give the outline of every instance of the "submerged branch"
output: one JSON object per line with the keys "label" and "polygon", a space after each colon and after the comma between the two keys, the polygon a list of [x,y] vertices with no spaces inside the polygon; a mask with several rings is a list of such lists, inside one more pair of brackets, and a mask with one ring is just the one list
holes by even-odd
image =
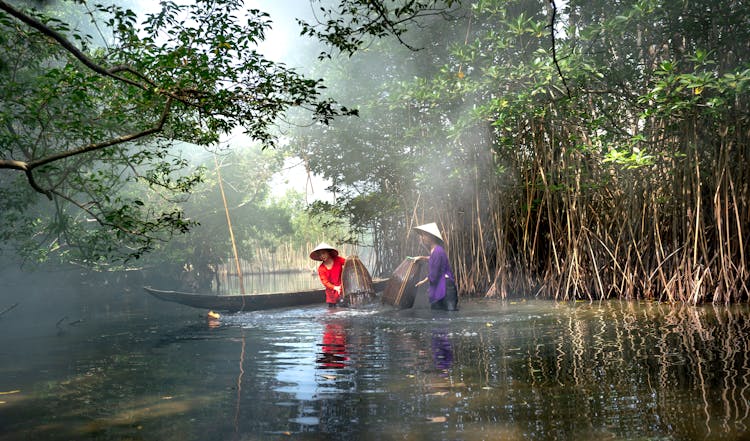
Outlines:
{"label": "submerged branch", "polygon": [[0,317],[18,306],[19,304],[20,303],[16,303],[14,304],[2,311],[0,311]]}

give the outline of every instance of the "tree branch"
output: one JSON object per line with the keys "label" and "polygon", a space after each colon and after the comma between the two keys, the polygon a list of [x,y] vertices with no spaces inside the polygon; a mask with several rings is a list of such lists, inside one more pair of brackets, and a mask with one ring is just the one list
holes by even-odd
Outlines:
{"label": "tree branch", "polygon": [[19,303],[16,303],[14,304],[0,312],[0,316],[1,316],[6,313],[10,311],[19,305]]}
{"label": "tree branch", "polygon": [[14,169],[24,171],[28,171],[28,165],[25,161],[12,160],[0,159],[0,168],[10,169]]}
{"label": "tree branch", "polygon": [[142,131],[121,136],[99,143],[95,143],[82,146],[76,149],[63,152],[27,162],[23,161],[0,159],[0,169],[14,169],[24,171],[31,186],[38,192],[44,194],[51,199],[52,196],[50,190],[43,189],[35,180],[32,173],[33,169],[58,160],[102,149],[115,145],[132,141],[157,133],[161,131],[171,110],[172,98],[168,97],[161,115],[159,121],[152,127]]}
{"label": "tree branch", "polygon": [[172,98],[168,98],[159,121],[156,125],[148,129],[138,132],[121,136],[99,143],[89,144],[70,151],[63,152],[33,161],[28,162],[28,168],[32,169],[64,158],[102,149],[110,146],[132,141],[161,131],[168,116],[171,108]]}
{"label": "tree branch", "polygon": [[107,221],[83,204],[60,192],[52,190],[51,193],[75,206],[88,215],[96,222],[103,226],[109,227],[128,235],[141,237],[151,241],[163,241],[163,239],[149,234],[145,231],[140,231],[126,228],[119,224]]}
{"label": "tree branch", "polygon": [[[341,0],[337,10],[322,8],[324,16],[329,19],[325,22],[321,21],[313,8],[314,21],[317,22],[317,26],[298,19],[305,32],[318,37],[343,52],[347,52],[351,55],[363,44],[362,37],[367,36],[381,37],[385,35],[390,35],[396,38],[400,44],[413,51],[421,50],[405,42],[402,35],[406,30],[398,27],[404,23],[413,22],[419,26],[417,19],[437,15],[446,17],[450,14],[453,2],[443,0],[444,7],[439,6],[440,0],[435,0],[428,2],[410,0],[401,8],[388,6],[384,0]],[[341,18],[333,18],[337,16],[344,17],[350,16],[346,25]],[[324,31],[316,30],[322,27],[326,29]],[[343,38],[338,34],[343,31]]]}
{"label": "tree branch", "polygon": [[[15,18],[51,38],[88,68],[101,75],[140,89],[146,91],[150,90],[162,95],[170,97],[187,105],[194,107],[198,107],[198,105],[190,102],[179,93],[159,88],[155,82],[140,72],[127,65],[120,65],[114,66],[108,69],[97,63],[80,50],[63,35],[36,19],[15,8],[4,1],[0,0],[0,10],[4,11]],[[129,73],[144,82],[139,82],[118,74],[122,72]],[[185,95],[189,94],[190,90],[182,90]]]}
{"label": "tree branch", "polygon": [[551,11],[550,23],[549,24],[552,48],[553,61],[556,67],[558,74],[562,81],[566,91],[568,98],[571,98],[571,92],[567,84],[566,79],[563,74],[557,56],[556,50],[555,27],[555,22],[557,11],[557,7],[554,0],[549,0]]}
{"label": "tree branch", "polygon": [[[378,11],[379,17],[377,18],[382,18],[385,25],[390,31],[397,39],[399,43],[406,47],[410,50],[416,51],[417,49],[408,44],[402,39],[400,34],[396,28],[397,22],[394,23],[387,15],[387,11],[383,4],[376,0],[371,3],[373,7]],[[415,12],[409,19],[415,18],[419,14]]]}
{"label": "tree branch", "polygon": [[117,80],[141,89],[148,89],[144,85],[129,79],[112,73],[89,58],[69,41],[63,35],[47,26],[41,22],[17,9],[4,1],[0,0],[0,9],[31,27],[46,35],[54,40],[90,69],[104,76],[107,76]]}

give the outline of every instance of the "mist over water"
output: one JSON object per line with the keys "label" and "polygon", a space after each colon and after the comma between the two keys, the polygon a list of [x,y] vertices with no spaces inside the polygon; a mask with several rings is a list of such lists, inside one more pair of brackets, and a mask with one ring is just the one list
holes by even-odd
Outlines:
{"label": "mist over water", "polygon": [[[90,313],[81,325],[55,327],[53,313],[34,316],[21,309],[0,320],[0,412],[0,440],[41,439],[81,439],[201,440],[302,438],[307,439],[553,439],[576,440],[622,439],[742,439],[747,433],[749,407],[744,393],[750,385],[747,325],[750,313],[746,305],[728,308],[684,307],[635,302],[559,303],[540,301],[463,301],[459,313],[424,310],[397,310],[376,304],[363,309],[329,309],[323,305],[223,315],[219,320],[207,320],[204,311],[162,302],[140,292],[122,293],[115,287],[81,290],[79,296],[130,299]],[[36,333],[16,332],[16,325],[35,320]]]}

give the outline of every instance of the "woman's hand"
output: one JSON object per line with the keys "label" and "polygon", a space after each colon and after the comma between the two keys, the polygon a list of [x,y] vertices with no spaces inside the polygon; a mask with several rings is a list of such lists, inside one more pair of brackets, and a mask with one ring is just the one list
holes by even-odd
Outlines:
{"label": "woman's hand", "polygon": [[428,281],[428,279],[426,276],[424,279],[420,281],[415,284],[415,287],[419,287],[420,286]]}

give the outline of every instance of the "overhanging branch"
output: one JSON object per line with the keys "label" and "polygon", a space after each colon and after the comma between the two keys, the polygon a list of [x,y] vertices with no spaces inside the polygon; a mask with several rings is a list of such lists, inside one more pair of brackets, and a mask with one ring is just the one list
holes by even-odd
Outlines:
{"label": "overhanging branch", "polygon": [[[52,39],[77,59],[84,65],[96,73],[142,90],[147,91],[151,91],[171,98],[190,106],[197,107],[196,103],[192,103],[185,98],[182,93],[189,92],[189,90],[173,91],[159,88],[155,82],[142,73],[127,65],[119,65],[107,68],[97,63],[80,50],[62,34],[52,29],[33,17],[15,8],[4,1],[0,0],[0,10],[7,12],[8,14]],[[122,72],[128,73],[141,80],[142,82],[137,81],[118,74]]]}
{"label": "overhanging branch", "polygon": [[153,127],[137,132],[113,138],[103,142],[85,145],[75,149],[48,156],[35,160],[30,161],[6,160],[0,159],[0,169],[14,169],[24,171],[31,186],[38,192],[44,194],[51,199],[51,192],[42,188],[35,180],[32,173],[33,169],[66,158],[106,148],[111,146],[133,141],[162,131],[171,110],[172,98],[167,98],[165,105],[159,120]]}
{"label": "overhanging branch", "polygon": [[0,0],[0,9],[6,12],[10,15],[54,40],[90,69],[104,76],[107,76],[117,80],[141,89],[147,89],[144,85],[128,78],[117,75],[109,71],[96,63],[88,57],[60,33],[50,28],[41,22],[17,9],[4,1]]}
{"label": "overhanging branch", "polygon": [[161,131],[165,123],[171,109],[172,98],[168,98],[159,120],[153,127],[142,131],[117,137],[100,143],[94,143],[82,146],[76,149],[52,155],[36,160],[28,162],[28,168],[32,169],[61,159],[101,149],[115,145],[136,140],[153,134]]}

